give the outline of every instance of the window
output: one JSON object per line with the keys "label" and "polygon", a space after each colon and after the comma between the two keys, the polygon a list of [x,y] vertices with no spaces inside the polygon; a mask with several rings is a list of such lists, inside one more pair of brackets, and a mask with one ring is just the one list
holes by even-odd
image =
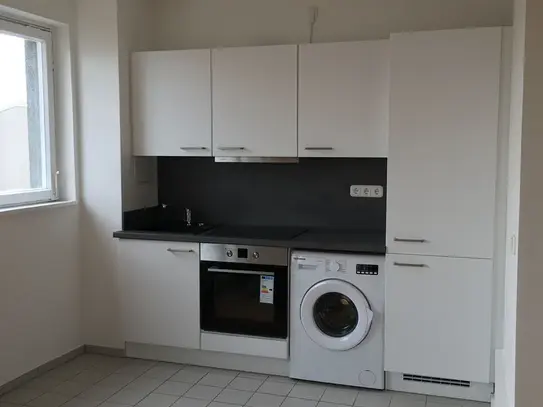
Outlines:
{"label": "window", "polygon": [[53,90],[52,75],[52,45],[51,32],[45,29],[15,22],[0,16],[0,208],[5,207],[57,200],[54,134]]}

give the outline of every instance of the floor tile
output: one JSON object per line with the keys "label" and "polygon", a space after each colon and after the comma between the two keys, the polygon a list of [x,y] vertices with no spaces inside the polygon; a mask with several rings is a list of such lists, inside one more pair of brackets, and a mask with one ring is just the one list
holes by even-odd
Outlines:
{"label": "floor tile", "polygon": [[264,382],[264,380],[255,378],[243,377],[237,376],[233,381],[229,383],[228,387],[234,389],[253,392],[257,390]]}
{"label": "floor tile", "polygon": [[358,394],[358,391],[351,388],[339,387],[328,387],[324,393],[321,399],[322,402],[333,403],[338,404],[349,405],[353,405]]}
{"label": "floor tile", "polygon": [[43,374],[42,377],[60,380],[61,381],[65,381],[73,379],[77,375],[82,371],[86,370],[81,367],[74,366],[72,365],[64,364]]}
{"label": "floor tile", "polygon": [[87,400],[76,397],[76,398],[72,399],[62,406],[63,407],[96,407],[101,403],[96,401],[91,400]]}
{"label": "floor tile", "polygon": [[138,407],[169,407],[177,401],[178,397],[169,395],[154,393],[152,393],[137,404]]}
{"label": "floor tile", "polygon": [[60,384],[64,382],[64,380],[56,378],[48,377],[41,376],[34,379],[24,385],[23,388],[36,389],[44,391],[49,391]]}
{"label": "floor tile", "polygon": [[0,407],[20,407],[20,405],[4,402],[0,402]]}
{"label": "floor tile", "polygon": [[240,372],[238,375],[238,377],[254,379],[265,381],[269,376],[264,374],[248,372]]}
{"label": "floor tile", "polygon": [[91,370],[84,370],[72,378],[71,381],[79,383],[90,384],[94,384],[100,381],[110,374],[101,371]]}
{"label": "floor tile", "polygon": [[119,391],[123,387],[130,383],[135,379],[132,375],[128,374],[121,374],[115,373],[108,376],[96,384],[111,387],[116,387]]}
{"label": "floor tile", "polygon": [[144,373],[142,377],[146,377],[150,378],[166,380],[170,378],[180,370],[182,366],[173,364],[162,364],[155,366],[150,369]]}
{"label": "floor tile", "polygon": [[391,394],[387,392],[371,391],[361,390],[363,391],[359,391],[358,395],[355,401],[355,407],[389,407],[392,398]]}
{"label": "floor tile", "polygon": [[289,392],[293,389],[294,385],[293,383],[283,382],[279,382],[267,380],[268,381],[264,382],[258,390],[259,393],[275,394],[276,395],[285,396],[289,394]]}
{"label": "floor tile", "polygon": [[225,388],[235,377],[235,375],[225,374],[210,372],[199,381],[198,384],[203,385],[218,387]]}
{"label": "floor tile", "polygon": [[489,403],[472,401],[463,401],[462,403],[462,407],[489,407],[492,405]]}
{"label": "floor tile", "polygon": [[281,407],[316,407],[317,403],[317,401],[312,400],[287,397],[282,404]]}
{"label": "floor tile", "polygon": [[62,394],[67,396],[74,397],[78,395],[93,385],[68,381],[62,383],[55,387],[50,391],[53,393]]}
{"label": "floor tile", "polygon": [[299,398],[306,399],[315,400],[319,401],[326,389],[325,385],[320,385],[308,383],[297,383],[289,394],[289,397]]}
{"label": "floor tile", "polygon": [[205,400],[188,398],[184,397],[182,397],[176,401],[172,406],[173,407],[206,407],[210,402],[211,401]]}
{"label": "floor tile", "polygon": [[140,391],[145,391],[149,393],[160,386],[165,380],[153,378],[145,377],[142,376],[136,379],[125,387],[125,389]]}
{"label": "floor tile", "polygon": [[201,373],[209,373],[212,369],[212,368],[201,366],[189,365],[185,365],[182,369],[182,370],[187,371]]}
{"label": "floor tile", "polygon": [[136,361],[130,361],[115,371],[118,374],[122,374],[129,375],[135,378],[143,374],[147,371],[151,369],[157,362],[146,361],[142,361],[138,360]]}
{"label": "floor tile", "polygon": [[223,375],[228,376],[236,377],[239,373],[239,371],[227,369],[213,368],[212,368],[209,373],[214,373]]}
{"label": "floor tile", "polygon": [[255,393],[250,399],[247,403],[247,406],[256,407],[279,407],[283,401],[284,401],[285,397],[275,395],[260,393]]}
{"label": "floor tile", "polygon": [[242,405],[236,404],[228,404],[220,402],[211,402],[209,405],[209,407],[242,407]]}
{"label": "floor tile", "polygon": [[129,405],[114,403],[107,401],[99,405],[99,407],[129,407]]}
{"label": "floor tile", "polygon": [[215,401],[223,403],[242,405],[245,405],[252,396],[253,392],[231,389],[227,388],[222,391],[215,399]]}
{"label": "floor tile", "polygon": [[201,385],[198,384],[191,388],[185,395],[185,397],[199,399],[207,400],[211,401],[222,391],[221,388],[217,387]]}
{"label": "floor tile", "polygon": [[0,399],[1,402],[6,402],[16,404],[26,404],[40,396],[44,393],[42,390],[34,389],[23,388],[19,388],[12,391],[2,396]]}
{"label": "floor tile", "polygon": [[79,398],[103,402],[105,401],[115,394],[120,388],[99,385],[95,385],[84,391],[78,396]]}
{"label": "floor tile", "polygon": [[171,381],[167,381],[153,391],[156,393],[178,396],[178,397],[184,395],[192,386],[191,384],[187,383]]}
{"label": "floor tile", "polygon": [[174,381],[184,382],[186,383],[195,384],[203,378],[207,373],[208,372],[201,372],[189,370],[182,370],[172,376],[169,380]]}
{"label": "floor tile", "polygon": [[136,390],[124,388],[115,394],[106,401],[108,401],[113,403],[129,405],[133,406],[140,402],[144,398],[151,392],[139,389],[141,390]]}
{"label": "floor tile", "polygon": [[64,395],[52,393],[46,393],[28,403],[27,405],[33,407],[58,407],[67,402],[71,398]]}
{"label": "floor tile", "polygon": [[325,402],[318,402],[317,407],[350,407],[349,405],[341,404],[337,404]]}
{"label": "floor tile", "polygon": [[393,393],[392,399],[389,407],[425,407],[426,403],[426,396],[422,395],[415,394],[399,393]]}
{"label": "floor tile", "polygon": [[297,380],[289,378],[289,377],[282,376],[270,375],[267,380],[269,381],[280,382],[288,383],[292,383],[294,384],[298,382]]}

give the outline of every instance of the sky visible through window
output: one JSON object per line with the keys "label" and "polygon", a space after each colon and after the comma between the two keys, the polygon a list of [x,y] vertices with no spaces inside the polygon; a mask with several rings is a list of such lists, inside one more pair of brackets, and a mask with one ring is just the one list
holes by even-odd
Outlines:
{"label": "sky visible through window", "polygon": [[11,35],[0,33],[0,111],[2,111],[17,106],[27,106],[26,76],[25,51],[25,39]]}

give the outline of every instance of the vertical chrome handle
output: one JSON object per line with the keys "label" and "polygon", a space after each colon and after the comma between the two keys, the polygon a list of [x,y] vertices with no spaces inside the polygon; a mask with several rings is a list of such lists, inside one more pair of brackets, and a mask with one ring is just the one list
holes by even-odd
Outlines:
{"label": "vertical chrome handle", "polygon": [[420,268],[429,267],[425,264],[415,264],[411,263],[393,262],[394,266],[401,267],[405,267]]}
{"label": "vertical chrome handle", "polygon": [[429,241],[425,239],[415,239],[399,238],[395,237],[394,240],[396,242],[416,243],[425,243]]}

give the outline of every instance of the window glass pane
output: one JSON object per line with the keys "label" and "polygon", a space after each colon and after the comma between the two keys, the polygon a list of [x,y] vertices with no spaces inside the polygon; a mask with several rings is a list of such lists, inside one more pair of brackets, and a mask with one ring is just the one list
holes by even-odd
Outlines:
{"label": "window glass pane", "polygon": [[0,193],[0,199],[2,195],[49,188],[50,184],[48,165],[49,157],[47,153],[48,149],[45,128],[43,74],[43,45],[40,41],[31,40],[10,34],[0,32]]}

